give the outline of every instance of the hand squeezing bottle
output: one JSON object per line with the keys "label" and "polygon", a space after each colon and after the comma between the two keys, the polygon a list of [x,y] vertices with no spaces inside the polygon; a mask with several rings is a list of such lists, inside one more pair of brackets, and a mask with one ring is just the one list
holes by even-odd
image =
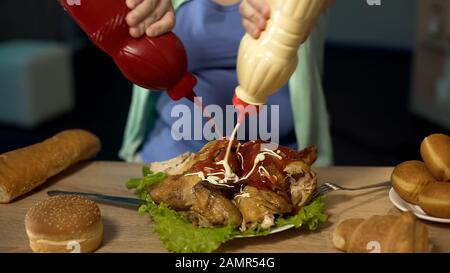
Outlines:
{"label": "hand squeezing bottle", "polygon": [[129,28],[125,19],[129,11],[124,0],[59,0],[59,2],[89,37],[92,42],[112,57],[119,68],[126,78],[137,85],[151,90],[166,90],[172,99],[177,100],[185,97],[193,101],[195,95],[193,89],[196,84],[197,80],[187,69],[187,57],[183,44],[175,34],[171,32],[157,37],[150,37],[146,36],[136,39],[129,35]]}
{"label": "hand squeezing bottle", "polygon": [[323,10],[328,4],[329,0],[269,0],[271,11],[271,17],[268,22],[266,30],[262,33],[259,39],[254,39],[248,33],[244,36],[241,42],[238,55],[237,66],[237,70],[239,85],[236,89],[233,103],[235,106],[262,105],[266,103],[268,97],[278,90],[287,83],[295,70],[298,62],[297,52],[300,46],[307,38],[313,26]]}

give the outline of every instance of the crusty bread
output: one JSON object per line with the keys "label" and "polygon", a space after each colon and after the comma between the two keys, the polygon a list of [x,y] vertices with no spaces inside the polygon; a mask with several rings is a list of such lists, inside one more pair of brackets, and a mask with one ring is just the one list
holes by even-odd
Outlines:
{"label": "crusty bread", "polygon": [[365,220],[363,219],[358,218],[356,219],[348,219],[341,222],[334,231],[333,233],[332,242],[333,240],[333,245],[340,250],[345,251],[347,251],[348,247],[348,243],[350,239],[350,236],[352,233],[356,228],[358,226]]}
{"label": "crusty bread", "polygon": [[442,134],[434,134],[427,137],[422,141],[420,149],[421,155],[425,163],[435,178],[439,181],[450,181],[450,137],[446,135]]}
{"label": "crusty bread", "polygon": [[429,252],[431,249],[428,238],[428,232],[425,226],[410,212],[406,212],[399,216],[389,215],[380,216],[375,215],[367,219],[351,219],[345,220],[338,225],[333,234],[332,242],[335,247],[346,252],[376,252],[387,253],[391,252],[400,253]]}
{"label": "crusty bread", "polygon": [[66,130],[40,143],[6,153],[0,155],[0,203],[7,203],[15,198],[28,192],[44,182],[49,178],[59,173],[71,165],[83,160],[90,158],[97,154],[101,145],[99,140],[95,135],[83,130]]}
{"label": "crusty bread", "polygon": [[192,166],[195,155],[196,154],[189,152],[178,155],[177,157],[165,161],[159,162],[154,162],[149,164],[149,167],[152,171],[157,172],[164,172],[170,175],[180,175],[184,173],[186,171]]}
{"label": "crusty bread", "polygon": [[435,181],[434,177],[432,175],[427,168],[423,162],[419,161],[407,161],[398,165],[394,170],[391,176],[391,180],[393,187],[400,197],[409,202],[414,204],[418,204],[418,196],[421,191],[426,185]]}
{"label": "crusty bread", "polygon": [[93,202],[83,197],[73,195],[71,196],[59,196],[51,197],[34,205],[27,213],[25,219],[26,232],[29,238],[30,246],[34,252],[92,252],[100,246],[103,236],[103,228],[100,211],[97,205]]}
{"label": "crusty bread", "polygon": [[422,209],[429,215],[436,217],[445,218],[450,218],[450,182],[435,182],[426,186],[421,192],[419,196],[419,204]]}

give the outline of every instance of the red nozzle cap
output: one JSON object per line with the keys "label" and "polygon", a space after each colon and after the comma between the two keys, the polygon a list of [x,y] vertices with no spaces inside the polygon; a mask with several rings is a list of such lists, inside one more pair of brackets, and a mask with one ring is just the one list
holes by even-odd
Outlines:
{"label": "red nozzle cap", "polygon": [[261,109],[260,105],[255,105],[249,104],[242,100],[235,94],[232,100],[233,104],[239,113],[238,119],[238,123],[243,123],[245,117],[247,116],[254,115],[258,114]]}
{"label": "red nozzle cap", "polygon": [[251,104],[249,104],[243,101],[235,94],[234,95],[232,101],[232,102],[235,107],[240,106],[244,108],[245,108]]}
{"label": "red nozzle cap", "polygon": [[170,98],[176,101],[180,99],[185,97],[190,100],[193,101],[196,96],[193,90],[197,82],[197,81],[196,77],[192,74],[191,73],[187,73],[178,83],[175,87],[171,88],[168,90],[168,94]]}
{"label": "red nozzle cap", "polygon": [[258,114],[261,109],[262,108],[258,105],[249,104],[242,100],[235,94],[233,97],[232,101],[235,108],[239,108],[237,109],[239,110],[243,109],[246,115]]}

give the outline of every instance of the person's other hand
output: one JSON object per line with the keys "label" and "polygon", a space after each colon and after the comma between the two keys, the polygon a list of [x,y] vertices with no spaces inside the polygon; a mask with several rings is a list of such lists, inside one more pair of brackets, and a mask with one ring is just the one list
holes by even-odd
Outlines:
{"label": "person's other hand", "polygon": [[260,36],[261,32],[265,30],[267,23],[267,21],[270,17],[270,6],[266,0],[243,0],[240,6],[240,12],[242,16],[243,20],[243,25],[245,29],[252,37],[256,39]]}
{"label": "person's other hand", "polygon": [[151,37],[159,36],[172,30],[175,25],[175,13],[170,0],[126,0],[126,4],[131,11],[126,15],[126,21],[130,27],[130,35],[135,38],[138,38],[145,34]]}

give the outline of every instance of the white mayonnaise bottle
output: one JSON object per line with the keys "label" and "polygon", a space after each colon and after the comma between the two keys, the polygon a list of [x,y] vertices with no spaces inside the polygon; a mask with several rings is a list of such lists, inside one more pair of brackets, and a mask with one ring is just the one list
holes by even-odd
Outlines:
{"label": "white mayonnaise bottle", "polygon": [[233,104],[245,106],[250,105],[262,105],[266,103],[268,97],[285,85],[292,75],[296,68],[298,61],[297,53],[300,46],[307,38],[311,30],[321,13],[331,1],[327,0],[268,0],[271,7],[271,17],[268,22],[267,26],[258,39],[252,38],[249,34],[245,34],[241,42],[238,54],[237,66],[237,70],[239,85],[236,89]]}

